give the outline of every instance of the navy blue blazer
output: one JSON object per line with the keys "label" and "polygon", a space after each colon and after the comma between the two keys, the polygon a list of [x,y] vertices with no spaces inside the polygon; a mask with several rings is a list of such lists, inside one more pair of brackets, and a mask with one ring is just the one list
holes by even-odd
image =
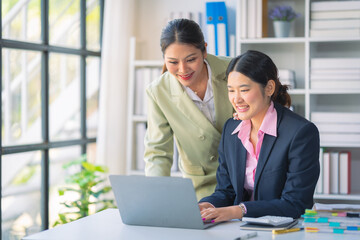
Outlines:
{"label": "navy blue blazer", "polygon": [[277,137],[265,134],[262,145],[255,174],[254,191],[254,201],[249,201],[250,197],[244,187],[247,152],[237,134],[231,135],[240,122],[232,119],[230,119],[225,123],[219,148],[219,166],[217,170],[217,186],[213,194],[200,200],[200,202],[210,202],[216,207],[220,207],[236,205],[243,202],[247,208],[247,212],[246,216],[253,217],[268,215],[286,216],[297,218],[308,208],[312,208],[313,204],[313,195],[318,178],[320,169],[319,164],[319,133],[317,127],[309,121],[277,103],[273,103],[277,113]]}

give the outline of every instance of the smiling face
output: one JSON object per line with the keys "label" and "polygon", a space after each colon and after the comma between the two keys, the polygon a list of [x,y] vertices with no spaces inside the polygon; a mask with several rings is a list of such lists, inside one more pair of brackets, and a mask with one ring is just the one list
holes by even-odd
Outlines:
{"label": "smiling face", "polygon": [[265,88],[260,84],[252,80],[246,76],[238,72],[234,71],[229,74],[228,79],[228,96],[230,101],[237,113],[239,118],[242,120],[250,120],[253,122],[261,123],[265,115],[270,104],[270,97],[273,93],[275,88],[275,83],[273,80],[269,80],[267,85]]}
{"label": "smiling face", "polygon": [[184,86],[192,88],[193,87],[200,83],[200,81],[207,77],[207,72],[206,67],[204,63],[204,59],[207,55],[206,52],[204,53],[199,49],[190,44],[173,43],[167,47],[164,53],[164,58],[166,66],[170,74],[176,77],[179,82]]}

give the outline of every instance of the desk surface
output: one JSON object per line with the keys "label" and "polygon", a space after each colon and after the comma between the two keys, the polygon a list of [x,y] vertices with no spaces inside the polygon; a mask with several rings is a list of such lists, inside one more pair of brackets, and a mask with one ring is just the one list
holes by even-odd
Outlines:
{"label": "desk surface", "polygon": [[[193,239],[200,240],[233,240],[237,237],[241,236],[252,231],[239,230],[239,226],[241,225],[239,221],[233,221],[220,224],[205,230],[199,230],[172,228],[146,227],[140,226],[132,226],[123,224],[118,209],[108,209],[101,212],[58,227],[25,237],[24,240],[39,240],[43,239],[52,240],[56,239],[79,240],[96,240],[100,239],[109,240],[130,239],[143,240],[166,240],[170,239],[175,240],[189,240]],[[253,240],[261,239],[292,240],[311,239],[315,240],[344,239],[360,239],[359,235],[346,235],[318,233],[306,233],[302,231],[277,235],[272,235],[272,232],[262,231],[258,231],[258,236],[250,239]]]}

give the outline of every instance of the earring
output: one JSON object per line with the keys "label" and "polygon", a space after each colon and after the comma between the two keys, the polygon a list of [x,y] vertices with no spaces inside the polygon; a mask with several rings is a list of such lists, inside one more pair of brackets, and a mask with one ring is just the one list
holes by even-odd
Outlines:
{"label": "earring", "polygon": [[236,120],[240,120],[239,116],[238,118],[238,113],[236,112],[234,113],[233,114],[233,119]]}

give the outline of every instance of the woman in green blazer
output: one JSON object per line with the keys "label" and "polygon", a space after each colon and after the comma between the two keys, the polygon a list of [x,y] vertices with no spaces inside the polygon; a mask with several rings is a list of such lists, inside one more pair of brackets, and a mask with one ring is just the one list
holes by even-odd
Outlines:
{"label": "woman in green blazer", "polygon": [[218,166],[218,155],[217,150],[221,138],[222,128],[227,119],[232,116],[233,110],[227,98],[227,90],[226,69],[231,59],[224,57],[218,57],[207,54],[205,41],[200,28],[194,21],[183,19],[177,19],[172,21],[163,29],[160,41],[165,63],[164,72],[160,78],[149,85],[147,89],[148,111],[148,126],[145,139],[145,172],[147,176],[170,176],[170,172],[173,161],[173,140],[175,139],[179,155],[178,164],[183,176],[192,179],[198,200],[209,195],[214,191],[216,184],[216,170]]}

